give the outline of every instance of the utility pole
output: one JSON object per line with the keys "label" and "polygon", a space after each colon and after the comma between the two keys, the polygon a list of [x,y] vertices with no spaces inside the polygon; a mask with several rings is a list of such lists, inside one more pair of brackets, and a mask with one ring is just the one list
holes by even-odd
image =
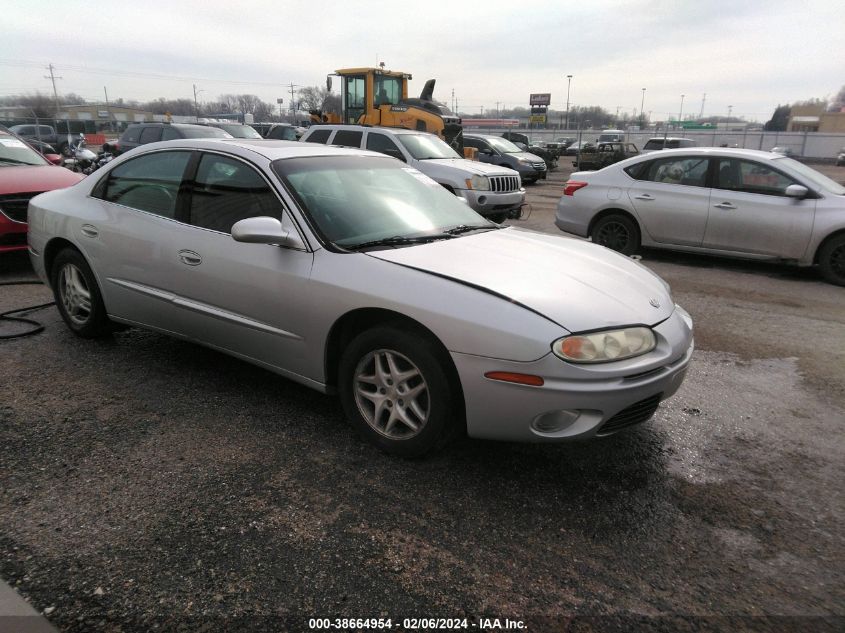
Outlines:
{"label": "utility pole", "polygon": [[644,126],[644,98],[646,90],[646,88],[642,88],[642,92],[641,107],[640,112],[641,126],[641,130]]}
{"label": "utility pole", "polygon": [[295,119],[295,89],[301,86],[290,83],[289,86],[291,96],[290,109],[293,122]]}
{"label": "utility pole", "polygon": [[452,108],[452,112],[455,113],[456,111],[455,93],[454,88],[451,90]]}
{"label": "utility pole", "polygon": [[53,89],[54,93],[54,97],[56,109],[56,114],[57,116],[60,109],[57,92],[55,80],[58,79],[63,79],[62,77],[58,77],[54,75],[54,68],[51,62],[48,67],[47,67],[50,73],[49,77],[44,75],[45,80],[47,78],[51,79]]}
{"label": "utility pole", "polygon": [[567,86],[566,113],[566,129],[569,130],[569,118],[570,98],[570,94],[571,80],[573,77],[573,75],[566,75],[568,81]]}
{"label": "utility pole", "polygon": [[499,119],[499,107],[501,102],[497,101],[496,104],[496,118]]}
{"label": "utility pole", "polygon": [[699,117],[699,119],[703,118],[704,104],[705,106],[706,97],[706,93],[704,93],[702,99],[700,112]]}
{"label": "utility pole", "polygon": [[730,119],[733,106],[731,105],[729,105],[728,108],[728,119]]}
{"label": "utility pole", "polygon": [[195,107],[195,117],[198,122],[199,114],[197,95],[197,89],[195,84],[193,84],[193,91]]}
{"label": "utility pole", "polygon": [[110,111],[110,106],[107,92],[107,88],[108,87],[104,86],[104,90],[106,109],[108,114],[109,124],[109,130],[113,129],[111,112]]}
{"label": "utility pole", "polygon": [[680,129],[681,126],[683,108],[683,105],[685,96],[683,93],[681,96],[680,108],[678,120],[678,125]]}

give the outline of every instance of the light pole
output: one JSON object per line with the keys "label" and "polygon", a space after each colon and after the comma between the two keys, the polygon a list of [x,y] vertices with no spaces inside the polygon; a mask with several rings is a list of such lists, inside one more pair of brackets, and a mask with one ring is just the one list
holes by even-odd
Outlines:
{"label": "light pole", "polygon": [[643,128],[645,123],[644,118],[644,98],[646,90],[646,88],[642,88],[642,93],[641,106],[640,113],[641,123],[640,128],[642,129]]}
{"label": "light pole", "polygon": [[733,106],[731,105],[729,105],[728,108],[728,119],[730,119]]}
{"label": "light pole", "polygon": [[680,127],[681,125],[683,108],[683,104],[685,96],[683,93],[681,96],[680,108],[678,120],[678,126]]}
{"label": "light pole", "polygon": [[568,121],[570,104],[570,92],[571,80],[574,75],[567,75],[568,84],[567,85],[567,90],[566,113],[566,129],[569,129]]}

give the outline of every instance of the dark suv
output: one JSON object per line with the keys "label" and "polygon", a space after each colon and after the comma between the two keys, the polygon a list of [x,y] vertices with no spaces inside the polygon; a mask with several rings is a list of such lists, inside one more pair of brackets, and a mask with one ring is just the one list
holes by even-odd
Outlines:
{"label": "dark suv", "polygon": [[121,154],[144,144],[162,141],[187,138],[232,138],[231,134],[219,128],[201,125],[172,123],[138,123],[129,125],[117,142],[112,145],[115,154]]}

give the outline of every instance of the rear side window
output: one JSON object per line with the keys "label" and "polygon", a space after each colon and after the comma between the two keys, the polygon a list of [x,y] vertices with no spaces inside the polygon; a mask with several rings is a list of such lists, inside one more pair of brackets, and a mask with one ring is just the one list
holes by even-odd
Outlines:
{"label": "rear side window", "polygon": [[171,127],[165,127],[162,132],[162,136],[161,140],[165,141],[168,140],[172,140],[180,138],[180,136],[177,130]]}
{"label": "rear side window", "polygon": [[112,170],[104,182],[100,183],[93,195],[106,201],[123,205],[172,219],[175,215],[177,197],[182,178],[192,152],[180,151],[149,153],[126,162]]}
{"label": "rear side window", "polygon": [[142,127],[140,126],[129,126],[126,130],[120,140],[124,142],[138,143]]}
{"label": "rear side window", "polygon": [[247,164],[237,160],[214,154],[204,154],[201,158],[191,194],[190,215],[190,224],[200,227],[230,234],[232,227],[236,222],[250,217],[269,216],[282,220],[283,207],[268,184],[254,168]]}
{"label": "rear side window", "polygon": [[356,148],[360,148],[363,134],[361,131],[343,130],[338,130],[335,136],[332,143],[337,145]]}
{"label": "rear side window", "polygon": [[272,128],[267,136],[268,139],[285,140],[296,141],[297,139],[295,130],[292,127],[282,126]]}
{"label": "rear side window", "polygon": [[703,157],[674,157],[670,158],[663,158],[638,164],[626,169],[627,173],[632,177],[639,180],[670,184],[704,187],[706,182],[708,159]]}
{"label": "rear side window", "polygon": [[307,142],[312,143],[318,143],[325,144],[328,140],[332,130],[326,129],[319,129],[312,132],[307,139]]}
{"label": "rear side window", "polygon": [[645,150],[658,150],[663,148],[663,140],[652,140],[647,141],[644,147]]}
{"label": "rear side window", "polygon": [[155,142],[161,140],[162,132],[162,127],[147,127],[143,129],[140,135],[140,143],[145,144]]}

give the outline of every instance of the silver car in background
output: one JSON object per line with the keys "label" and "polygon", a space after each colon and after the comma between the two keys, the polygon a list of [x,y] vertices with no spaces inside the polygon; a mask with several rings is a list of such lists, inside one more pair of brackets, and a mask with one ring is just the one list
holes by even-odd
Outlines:
{"label": "silver car in background", "polygon": [[322,392],[339,392],[347,417],[366,438],[386,450],[400,455],[420,455],[464,429],[472,437],[520,441],[555,441],[605,435],[646,420],[680,386],[693,350],[691,318],[673,302],[667,284],[637,262],[590,243],[499,226],[484,219],[431,179],[403,163],[373,152],[282,141],[224,140],[177,140],[140,147],[68,190],[40,195],[29,206],[31,260],[39,276],[52,286],[61,315],[72,331],[85,338],[109,334],[115,323],[135,325],[200,343],[273,371]]}
{"label": "silver car in background", "polygon": [[592,239],[596,243],[630,256],[641,246],[663,248],[751,259],[784,261],[803,266],[818,265],[826,281],[845,286],[845,188],[807,165],[778,154],[750,150],[718,148],[692,148],[663,151],[628,159],[594,172],[573,172],[558,203],[555,224],[563,231]]}

